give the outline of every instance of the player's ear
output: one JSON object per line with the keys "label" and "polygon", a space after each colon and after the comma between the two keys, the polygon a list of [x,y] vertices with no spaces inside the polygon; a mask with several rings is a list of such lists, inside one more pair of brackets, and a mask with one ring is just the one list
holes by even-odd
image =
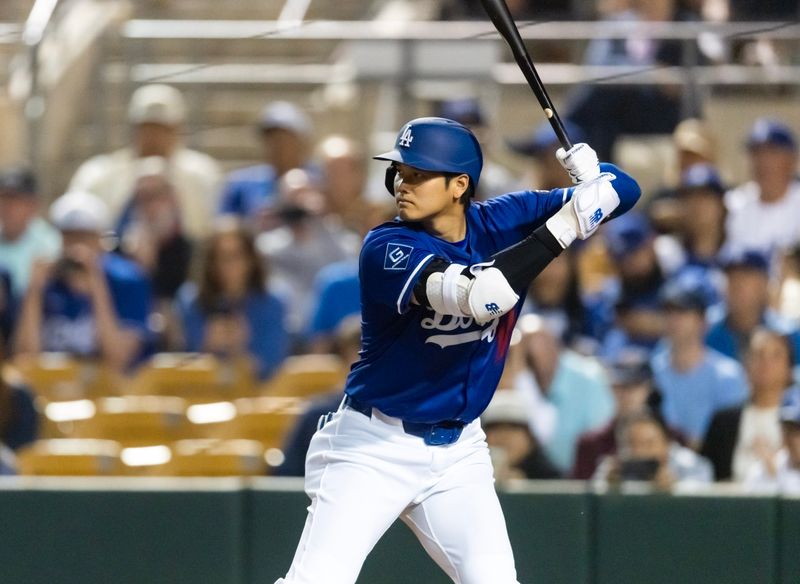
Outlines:
{"label": "player's ear", "polygon": [[469,185],[469,176],[465,174],[461,174],[456,176],[451,179],[450,184],[451,191],[454,198],[460,198],[464,196],[467,192]]}

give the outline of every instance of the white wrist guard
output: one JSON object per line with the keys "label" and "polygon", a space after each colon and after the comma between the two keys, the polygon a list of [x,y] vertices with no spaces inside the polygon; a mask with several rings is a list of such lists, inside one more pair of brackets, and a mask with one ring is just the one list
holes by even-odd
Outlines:
{"label": "white wrist guard", "polygon": [[557,213],[547,220],[546,225],[548,229],[564,248],[570,245],[575,238],[586,239],[595,232],[604,219],[610,215],[620,204],[620,200],[610,181],[617,177],[609,173],[604,173],[594,180],[577,186],[571,199]]}
{"label": "white wrist guard", "polygon": [[471,266],[470,271],[475,277],[471,278],[462,274],[466,266],[452,263],[444,272],[435,272],[429,276],[426,282],[426,294],[431,308],[440,314],[458,316],[473,317],[478,324],[484,324],[507,313],[515,306],[519,299],[501,271],[494,267]]}
{"label": "white wrist guard", "polygon": [[588,144],[580,143],[573,146],[569,151],[559,148],[556,153],[556,157],[571,177],[573,184],[580,184],[591,180],[600,175],[599,161],[596,153]]}

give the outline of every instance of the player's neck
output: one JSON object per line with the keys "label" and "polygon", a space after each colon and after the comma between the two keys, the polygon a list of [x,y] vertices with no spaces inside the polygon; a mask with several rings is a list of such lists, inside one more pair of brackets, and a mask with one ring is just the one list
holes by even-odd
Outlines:
{"label": "player's neck", "polygon": [[459,242],[465,239],[466,235],[466,215],[463,208],[459,204],[428,219],[423,221],[423,226],[428,233],[436,237],[452,243]]}

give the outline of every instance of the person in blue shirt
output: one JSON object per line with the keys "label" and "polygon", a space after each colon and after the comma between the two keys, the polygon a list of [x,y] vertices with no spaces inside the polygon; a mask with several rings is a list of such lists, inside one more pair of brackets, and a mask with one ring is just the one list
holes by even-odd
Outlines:
{"label": "person in blue shirt", "polygon": [[258,121],[258,131],[264,159],[263,163],[233,171],[227,178],[223,190],[218,211],[220,215],[232,214],[257,224],[262,214],[268,210],[277,201],[279,179],[289,171],[296,168],[310,169],[308,160],[313,129],[310,119],[300,108],[290,102],[276,101],[265,106]]}
{"label": "person in blue shirt", "polygon": [[681,432],[687,439],[690,446],[699,448],[714,414],[719,410],[739,405],[747,399],[749,391],[744,371],[740,363],[706,346],[704,340],[706,325],[705,314],[713,293],[707,283],[700,279],[677,276],[666,283],[662,292],[662,301],[666,310],[666,334],[664,343],[656,349],[652,359],[652,366],[656,388],[661,394],[661,413],[669,426]]}
{"label": "person in blue shirt", "polygon": [[523,294],[533,277],[577,238],[588,238],[605,219],[627,211],[640,197],[637,182],[615,166],[599,164],[595,152],[584,143],[557,154],[577,186],[548,192],[523,191],[472,204],[483,162],[478,140],[465,126],[444,118],[418,118],[407,123],[399,132],[393,150],[375,157],[389,162],[385,185],[397,204],[398,218],[373,229],[365,239],[360,257],[362,350],[346,381],[344,400],[337,412],[322,417],[308,451],[304,486],[312,502],[295,558],[287,574],[277,583],[353,584],[369,551],[398,516],[411,527],[427,551],[452,580],[459,582],[505,584],[517,583],[513,555],[493,481],[493,469],[479,417],[489,403],[500,379]]}
{"label": "person in blue shirt", "polygon": [[730,250],[723,254],[722,264],[726,280],[726,298],[725,305],[718,315],[714,316],[706,336],[706,344],[721,353],[738,360],[742,361],[753,332],[763,325],[788,336],[793,344],[795,352],[800,354],[800,333],[793,327],[791,322],[783,318],[769,307],[769,295],[770,267],[769,258],[763,253],[752,250]]}
{"label": "person in blue shirt", "polygon": [[270,376],[288,354],[289,338],[286,328],[286,307],[283,301],[267,289],[266,275],[251,235],[238,221],[230,216],[230,220],[220,221],[206,246],[199,286],[190,281],[178,291],[176,311],[183,330],[185,351],[208,352],[227,358],[247,355],[253,360],[258,377],[263,380]]}
{"label": "person in blue shirt", "polygon": [[24,298],[15,337],[17,353],[34,354],[44,351],[66,352],[78,357],[100,360],[113,369],[124,371],[140,360],[149,346],[148,319],[152,294],[149,280],[134,263],[116,254],[104,252],[101,238],[111,227],[110,212],[102,200],[89,192],[73,191],[65,194],[55,201],[50,209],[50,221],[61,231],[63,246],[62,256],[56,261],[40,260],[34,266],[30,282]]}

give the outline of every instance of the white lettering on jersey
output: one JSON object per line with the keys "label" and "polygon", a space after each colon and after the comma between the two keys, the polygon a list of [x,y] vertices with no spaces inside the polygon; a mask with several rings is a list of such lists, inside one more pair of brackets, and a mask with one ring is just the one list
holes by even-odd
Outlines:
{"label": "white lettering on jersey", "polygon": [[[443,348],[484,340],[491,343],[495,337],[499,319],[493,319],[487,326],[479,330],[453,334],[439,334],[429,336],[425,342],[435,344]],[[433,318],[424,318],[420,323],[423,329],[450,332],[467,329],[474,325],[474,319],[470,317],[442,315],[435,312]]]}

